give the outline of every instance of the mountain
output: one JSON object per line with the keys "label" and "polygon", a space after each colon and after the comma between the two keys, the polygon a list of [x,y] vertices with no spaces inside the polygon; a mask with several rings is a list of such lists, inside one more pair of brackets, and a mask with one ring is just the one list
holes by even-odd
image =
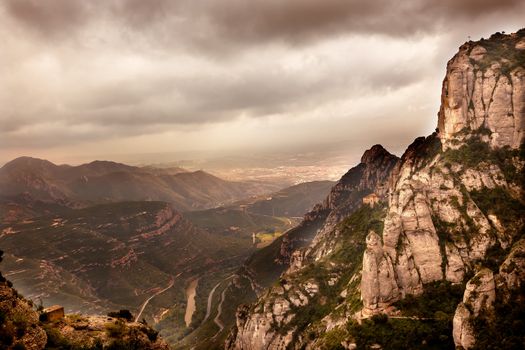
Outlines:
{"label": "mountain", "polygon": [[80,207],[111,202],[155,200],[168,202],[181,211],[211,208],[233,202],[240,199],[264,193],[274,188],[258,183],[245,183],[225,181],[203,171],[188,172],[177,168],[160,169],[148,167],[141,168],[108,161],[96,161],[78,166],[56,165],[48,161],[27,157],[20,157],[4,165],[0,170],[0,191],[2,205],[11,207],[13,219],[27,213],[23,211],[19,213],[15,210],[22,205],[17,201],[23,193],[35,202],[42,202],[69,207]]}
{"label": "mountain", "polygon": [[[497,33],[486,40],[465,43],[447,65],[436,132],[430,136],[417,138],[399,160],[377,145],[364,154],[361,164],[350,170],[332,190],[325,202],[306,215],[302,223],[265,249],[268,253],[264,261],[232,283],[240,288],[237,294],[257,291],[258,299],[237,309],[235,324],[226,342],[227,349],[454,349],[521,348],[525,342],[523,327],[525,296],[525,205],[523,169],[525,165],[525,29],[509,35]],[[260,290],[254,284],[237,282],[259,276],[265,261],[267,270],[274,270]],[[294,236],[313,222],[318,224],[309,234]],[[253,262],[263,251],[258,251],[248,262]]]}
{"label": "mountain", "polygon": [[[205,207],[220,204],[217,197],[227,202],[250,195],[257,185],[224,181],[202,171],[188,172],[178,168],[139,168],[117,163],[98,161],[76,167],[64,165],[58,166],[48,161],[23,157],[6,164],[0,171],[2,220],[0,224],[0,245],[7,253],[3,268],[18,290],[28,297],[48,305],[61,304],[69,312],[88,314],[104,314],[111,310],[128,309],[152,322],[166,340],[175,345],[206,321],[205,314],[218,306],[218,302],[207,305],[216,284],[221,284],[216,294],[221,292],[229,277],[253,251],[268,244],[295,224],[297,219],[257,214],[237,206],[188,211],[183,215],[174,209],[173,202],[142,201],[130,202],[122,199],[151,199],[156,190],[169,188],[165,198],[184,201],[179,207],[196,209],[198,202]],[[313,184],[281,192],[279,199],[289,192],[295,199],[308,198],[298,206],[308,205],[325,183]],[[186,322],[189,301],[188,292],[193,284],[196,303]],[[316,189],[312,195],[305,192],[307,188]],[[282,208],[296,206],[288,201]]]}

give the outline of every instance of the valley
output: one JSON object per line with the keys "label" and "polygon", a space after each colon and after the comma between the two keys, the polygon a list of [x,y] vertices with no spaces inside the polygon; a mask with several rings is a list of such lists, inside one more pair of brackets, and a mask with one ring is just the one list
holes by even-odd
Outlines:
{"label": "valley", "polygon": [[[254,197],[243,183],[227,185],[239,187],[239,192],[251,198],[235,201],[233,196],[229,205],[200,210],[197,204],[183,205],[193,210],[181,212],[176,209],[180,202],[144,201],[120,201],[125,192],[108,192],[109,196],[100,200],[92,195],[79,197],[78,187],[74,192],[67,190],[75,177],[96,179],[97,184],[115,171],[154,178],[159,176],[163,178],[193,174],[181,169],[136,168],[109,162],[97,162],[78,167],[57,166],[44,161],[22,158],[8,164],[0,170],[0,177],[5,183],[14,174],[24,174],[23,179],[34,179],[47,184],[36,191],[32,180],[11,188],[11,194],[2,197],[8,215],[0,224],[0,245],[5,251],[2,269],[21,293],[38,303],[45,305],[60,304],[70,313],[104,314],[112,310],[129,309],[137,321],[145,320],[160,330],[160,334],[171,344],[188,344],[201,332],[211,339],[217,339],[231,323],[231,308],[224,314],[224,303],[229,298],[227,291],[236,272],[252,253],[267,246],[298,223],[300,212],[320,201],[330,188],[332,182],[317,182],[297,185],[277,192]],[[202,194],[210,175],[192,179],[197,182],[194,187]],[[139,185],[143,179],[130,183],[128,189]],[[184,200],[196,203],[201,200],[190,196]],[[31,239],[31,246],[20,244]],[[132,190],[130,199],[137,198]]]}

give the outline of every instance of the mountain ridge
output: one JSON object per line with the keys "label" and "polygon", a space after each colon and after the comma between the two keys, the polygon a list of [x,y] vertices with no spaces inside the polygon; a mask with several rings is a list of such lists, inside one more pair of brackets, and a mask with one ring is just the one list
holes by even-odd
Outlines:
{"label": "mountain ridge", "polygon": [[192,172],[131,166],[109,161],[95,161],[77,166],[63,165],[56,165],[46,160],[28,157],[19,157],[5,164],[0,170],[0,192],[4,198],[12,197],[28,192],[34,200],[54,203],[69,207],[85,207],[90,205],[127,200],[159,200],[169,202],[180,210],[206,209],[233,202],[240,199],[266,192],[270,188],[263,184],[235,182],[227,181],[201,170]]}

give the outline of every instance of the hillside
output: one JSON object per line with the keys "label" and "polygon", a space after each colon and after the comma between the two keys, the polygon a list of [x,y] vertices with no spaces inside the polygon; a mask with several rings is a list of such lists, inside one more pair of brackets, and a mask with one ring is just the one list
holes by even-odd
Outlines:
{"label": "hillside", "polygon": [[252,183],[229,182],[202,171],[189,172],[178,169],[160,169],[148,167],[141,168],[108,161],[96,161],[78,166],[56,165],[48,161],[27,157],[20,157],[4,165],[0,170],[0,202],[11,210],[11,218],[22,217],[30,212],[25,211],[20,199],[21,194],[29,198],[34,202],[42,202],[75,208],[98,204],[123,201],[163,201],[171,203],[176,209],[185,211],[210,208],[234,202],[240,199],[267,192],[268,188],[264,184]]}
{"label": "hillside", "polygon": [[331,188],[335,183],[331,181],[313,181],[299,184],[285,188],[277,192],[262,197],[258,197],[249,201],[241,201],[238,205],[242,206],[248,211],[257,214],[270,216],[291,217],[302,217],[305,213],[309,211],[317,204],[323,201],[326,196],[329,192]]}
{"label": "hillside", "polygon": [[[256,301],[237,310],[236,323],[225,346],[230,349],[370,349],[454,349],[521,348],[525,341],[522,324],[525,304],[524,218],[525,206],[523,169],[525,162],[525,51],[525,29],[511,35],[495,34],[490,39],[465,43],[448,63],[442,93],[437,132],[427,137],[416,138],[400,159],[390,158],[381,146],[375,146],[362,157],[366,160],[383,153],[383,161],[372,162],[376,167],[372,174],[355,167],[334,187],[325,203],[313,217],[321,220],[321,227],[309,243],[284,255],[287,268]],[[350,178],[356,183],[367,183],[366,192],[359,186],[345,186],[342,182]],[[313,215],[307,215],[302,225],[310,221]]]}
{"label": "hillside", "polygon": [[252,234],[256,234],[256,240],[260,235],[267,234],[271,234],[278,236],[295,225],[295,220],[283,217],[270,216],[251,213],[247,211],[221,207],[220,208],[210,209],[202,211],[193,211],[185,213],[185,217],[195,225],[212,233],[239,237],[252,238]]}
{"label": "hillside", "polygon": [[[212,317],[205,319],[205,313],[215,311],[220,300],[213,299],[209,307],[208,298],[219,297],[229,281],[229,277],[255,249],[265,247],[297,223],[297,219],[259,214],[235,206],[185,212],[184,217],[162,202],[110,202],[124,198],[140,198],[140,194],[151,190],[150,181],[162,180],[187,202],[197,200],[194,188],[210,197],[219,198],[233,186],[242,187],[246,184],[228,183],[203,172],[186,172],[180,169],[137,168],[110,162],[95,162],[77,167],[58,166],[46,161],[20,157],[3,168],[4,179],[20,178],[19,184],[11,189],[12,193],[27,190],[19,194],[3,197],[0,243],[7,253],[3,269],[21,292],[35,300],[40,300],[46,305],[57,304],[64,305],[67,311],[88,314],[105,314],[108,310],[129,309],[136,314],[149,297],[163,291],[148,302],[141,316],[154,323],[168,341],[177,345],[188,333],[197,334],[215,332],[216,325]],[[321,182],[297,186],[281,191],[276,199],[282,208],[299,208],[312,202],[326,184]],[[190,316],[191,325],[184,321],[188,306],[188,287],[195,283],[195,309]],[[235,305],[224,313],[230,320],[228,326],[232,324]],[[296,200],[305,199],[297,206],[286,198],[288,194]],[[310,196],[306,190],[310,188],[316,190]],[[91,203],[106,202],[110,203],[92,206]],[[211,290],[220,283],[214,295]]]}
{"label": "hillside", "polygon": [[[46,305],[59,304],[64,306],[67,312],[78,312],[90,314],[104,314],[111,310],[128,309],[137,315],[141,306],[146,305],[141,315],[150,322],[158,321],[163,335],[177,337],[185,331],[184,316],[187,305],[186,287],[191,280],[197,279],[213,281],[222,278],[240,265],[253,249],[251,236],[233,236],[213,234],[194,226],[165,202],[122,202],[102,205],[80,209],[69,209],[61,213],[32,219],[14,224],[4,224],[0,226],[0,245],[6,253],[2,268],[4,273],[22,294],[34,300],[40,300]],[[198,312],[194,314],[196,321],[200,315],[202,305],[198,305]],[[202,293],[209,293],[204,281],[199,287],[203,287]]]}

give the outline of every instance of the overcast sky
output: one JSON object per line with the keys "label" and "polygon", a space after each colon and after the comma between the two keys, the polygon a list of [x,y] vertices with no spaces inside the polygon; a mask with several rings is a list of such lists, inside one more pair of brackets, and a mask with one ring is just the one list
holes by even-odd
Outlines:
{"label": "overcast sky", "polygon": [[379,142],[395,152],[400,152],[417,136],[429,134],[435,129],[441,86],[447,61],[469,37],[476,40],[497,31],[513,32],[525,26],[525,0],[410,0],[406,1],[306,0],[175,0],[1,0],[0,5],[0,164],[20,155],[42,157],[57,162],[81,162],[90,157],[116,159],[127,154],[191,151],[215,151],[311,148],[332,142],[350,147],[349,154]]}

